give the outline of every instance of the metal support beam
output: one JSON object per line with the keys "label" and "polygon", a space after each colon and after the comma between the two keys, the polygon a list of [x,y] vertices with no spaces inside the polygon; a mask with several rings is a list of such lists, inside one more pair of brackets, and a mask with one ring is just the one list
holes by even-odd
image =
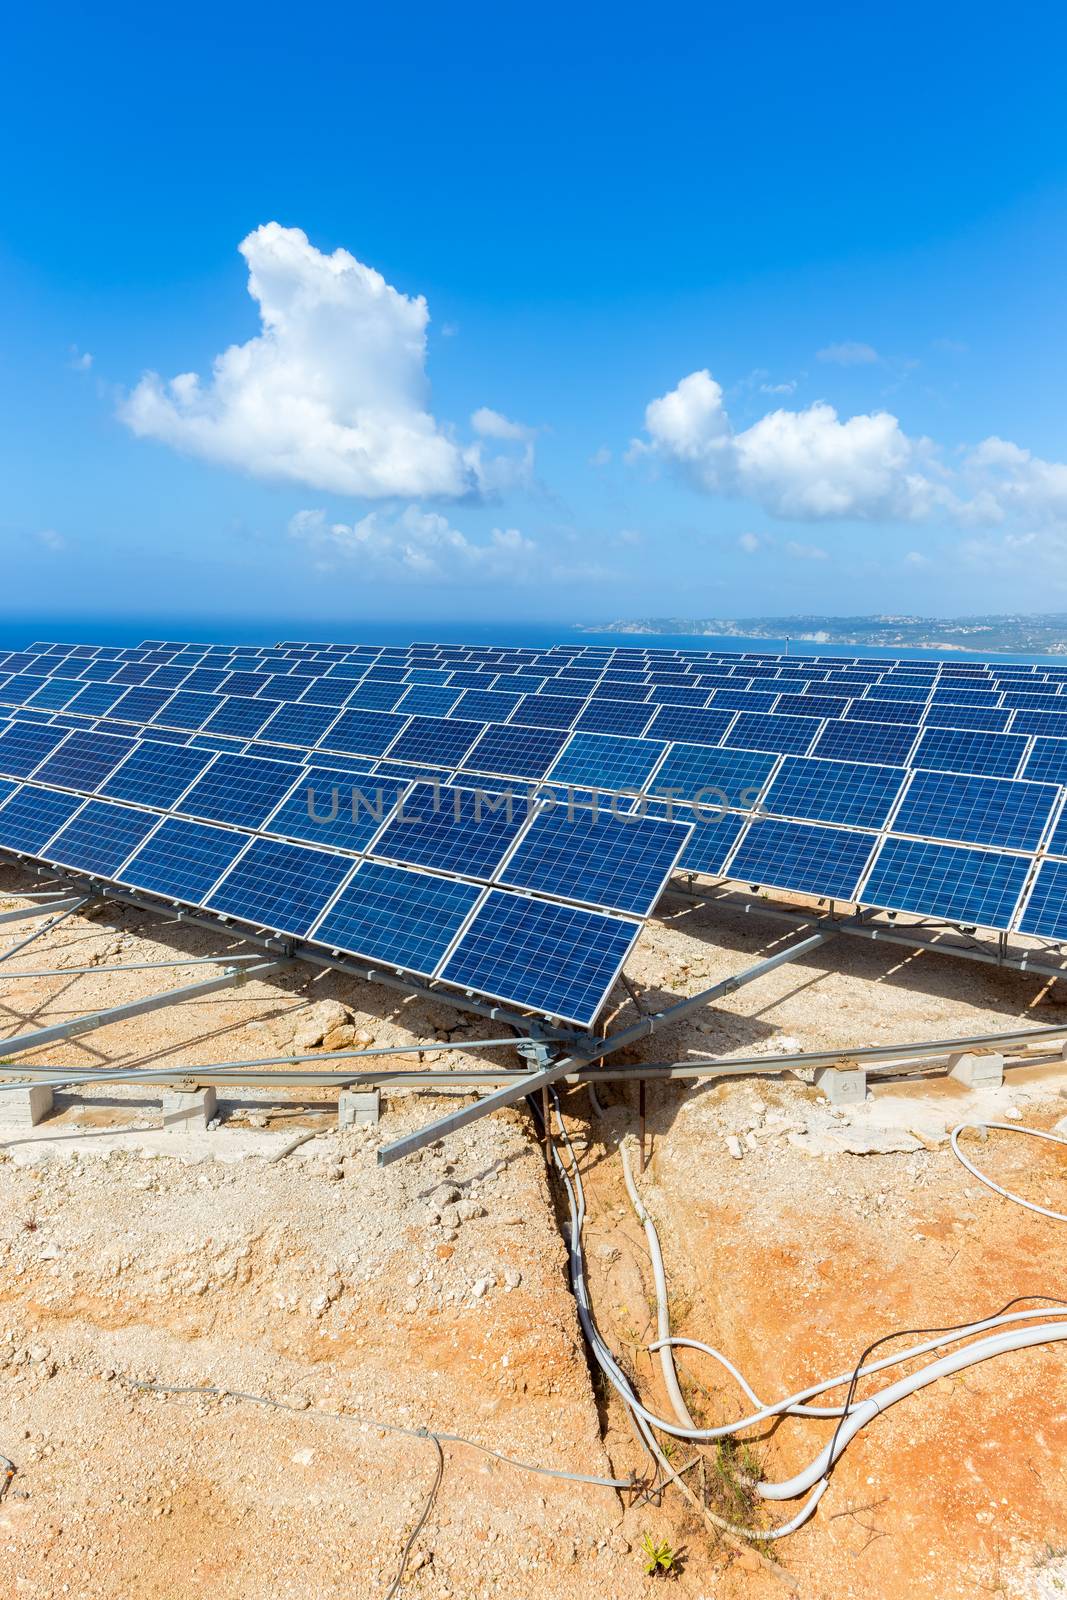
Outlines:
{"label": "metal support beam", "polygon": [[[255,962],[263,960],[259,951],[253,953],[208,957],[191,957],[184,959],[156,962],[115,964],[60,968],[26,971],[0,972],[0,980],[63,978],[82,975],[109,976],[118,973],[127,972],[193,968],[208,965],[221,965],[228,966],[240,962]],[[16,951],[12,951],[0,956],[1,962]]]}
{"label": "metal support beam", "polygon": [[66,904],[65,909],[56,912],[8,950],[0,954],[0,963],[6,962],[18,954],[36,940],[48,933],[68,918],[93,903],[90,897]]}
{"label": "metal support beam", "polygon": [[90,897],[83,895],[67,895],[62,897],[40,902],[36,904],[0,913],[0,926],[34,918],[50,916],[58,912],[77,909],[85,904]]}
{"label": "metal support beam", "polygon": [[644,1016],[637,1022],[604,1040],[596,1041],[541,1069],[525,1075],[523,1083],[502,1087],[478,1102],[456,1111],[379,1149],[378,1164],[385,1166],[445,1137],[471,1122],[552,1084],[569,1073],[652,1034],[657,1029],[703,1007],[819,947],[834,935],[834,928],[828,927],[694,996],[681,1001],[661,1012]]}
{"label": "metal support beam", "polygon": [[55,1024],[12,1038],[0,1040],[0,1056],[10,1056],[34,1049],[57,1040],[71,1038],[95,1031],[112,1023],[213,993],[252,978],[266,977],[289,965],[288,960],[270,960],[248,968],[229,967],[220,975],[170,991]]}

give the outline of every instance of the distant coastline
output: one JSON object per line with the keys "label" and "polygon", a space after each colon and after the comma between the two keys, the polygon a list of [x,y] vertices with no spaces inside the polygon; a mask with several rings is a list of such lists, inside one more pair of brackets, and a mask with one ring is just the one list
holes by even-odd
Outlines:
{"label": "distant coastline", "polygon": [[985,650],[1004,653],[1067,655],[1067,613],[1024,615],[994,615],[953,618],[937,618],[902,615],[880,615],[861,617],[804,616],[737,618],[639,618],[576,625],[578,632],[659,636],[663,635],[781,641],[787,639],[806,644],[977,653]]}

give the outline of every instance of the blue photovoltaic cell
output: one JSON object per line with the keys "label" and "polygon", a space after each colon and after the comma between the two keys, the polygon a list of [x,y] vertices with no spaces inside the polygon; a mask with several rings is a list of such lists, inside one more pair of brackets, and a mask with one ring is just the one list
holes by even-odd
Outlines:
{"label": "blue photovoltaic cell", "polygon": [[774,713],[780,715],[786,714],[824,718],[837,718],[845,715],[849,704],[849,700],[817,694],[788,693],[779,697]]}
{"label": "blue photovoltaic cell", "polygon": [[207,904],[213,911],[296,937],[304,937],[318,919],[352,867],[351,859],[301,845],[257,837],[208,897]]}
{"label": "blue photovoltaic cell", "polygon": [[484,730],[484,723],[451,718],[427,717],[414,716],[388,752],[389,759],[404,762],[424,762],[445,768],[454,768],[462,763],[464,757]]}
{"label": "blue photovoltaic cell", "polygon": [[596,699],[604,698],[622,701],[649,702],[649,686],[643,683],[634,683],[612,679],[604,679],[593,687],[592,694]]}
{"label": "blue photovoltaic cell", "polygon": [[166,726],[192,731],[198,731],[220,704],[219,697],[210,693],[196,693],[184,689],[173,694],[167,703],[150,720],[157,721]]}
{"label": "blue photovoltaic cell", "polygon": [[404,683],[387,681],[372,681],[368,679],[357,686],[348,697],[346,704],[353,708],[386,711],[392,711],[407,692]]}
{"label": "blue photovoltaic cell", "polygon": [[83,802],[79,796],[24,785],[8,798],[0,808],[0,848],[38,855],[50,838],[64,825]]}
{"label": "blue photovoltaic cell", "polygon": [[133,887],[192,905],[201,906],[208,891],[246,845],[248,835],[176,818],[165,818],[157,831],[137,852],[122,874],[122,881]]}
{"label": "blue photovoltaic cell", "polygon": [[434,684],[417,683],[408,689],[399,705],[399,710],[404,714],[446,717],[454,707],[462,691],[458,688],[446,687]]}
{"label": "blue photovoltaic cell", "polygon": [[1010,734],[971,730],[926,727],[923,731],[910,763],[921,768],[1010,778],[1015,776],[1027,744],[1026,738]]}
{"label": "blue photovoltaic cell", "polygon": [[655,740],[633,739],[612,735],[575,732],[548,775],[552,782],[568,785],[588,785],[597,789],[617,790],[642,789],[667,745]]}
{"label": "blue photovoltaic cell", "polygon": [[516,796],[509,808],[507,797],[489,796],[482,790],[416,783],[403,799],[402,808],[374,844],[373,855],[478,879],[492,878],[502,858],[528,818],[524,795]]}
{"label": "blue photovoltaic cell", "polygon": [[40,782],[92,792],[134,747],[134,739],[87,731],[76,731],[35,771],[35,779]]}
{"label": "blue photovoltaic cell", "polygon": [[1005,730],[1012,714],[1008,709],[951,705],[929,705],[926,710],[924,721],[926,726],[939,727],[949,727],[996,732]]}
{"label": "blue photovoltaic cell", "polygon": [[0,806],[13,793],[18,786],[15,782],[5,779],[0,778]]}
{"label": "blue photovoltaic cell", "polygon": [[1067,856],[1067,810],[1061,816],[1055,827],[1047,848],[1049,853],[1058,856]]}
{"label": "blue photovoltaic cell", "polygon": [[923,716],[925,709],[924,705],[871,698],[856,699],[851,702],[849,713],[850,718],[855,720],[912,725],[919,723]]}
{"label": "blue photovoltaic cell", "polygon": [[504,725],[489,725],[464,760],[464,770],[537,781],[544,776],[569,737],[566,731],[508,724]]}
{"label": "blue photovoltaic cell", "polygon": [[409,719],[395,713],[360,710],[345,710],[323,739],[323,744],[328,748],[360,755],[377,756],[382,755]]}
{"label": "blue photovoltaic cell", "polygon": [[361,852],[391,814],[399,791],[396,784],[375,777],[343,773],[323,767],[313,767],[304,772],[295,790],[263,825],[264,831],[349,852]]}
{"label": "blue photovoltaic cell", "polygon": [[99,792],[104,796],[160,809],[169,809],[204,770],[211,759],[211,754],[187,746],[144,741],[136,743],[125,760],[99,787]]}
{"label": "blue photovoltaic cell", "polygon": [[[187,667],[165,665],[156,667],[147,680],[151,685],[164,688],[176,688],[184,682],[190,675]],[[239,692],[235,689],[230,689],[231,694]]]}
{"label": "blue photovoltaic cell", "polygon": [[466,689],[454,710],[457,717],[471,719],[481,723],[504,723],[522,698],[521,693],[503,693],[493,690]]}
{"label": "blue photovoltaic cell", "polygon": [[[704,708],[712,697],[707,687],[692,687],[670,684],[654,685],[647,699],[652,703],[659,705],[676,705],[697,708]],[[761,696],[760,700],[766,700],[768,706],[773,703],[774,696]],[[725,703],[728,709],[731,703],[728,698]],[[753,705],[753,709],[761,709]]]}
{"label": "blue photovoltaic cell", "polygon": [[532,693],[524,696],[511,715],[510,724],[570,729],[583,707],[584,699],[549,693]]}
{"label": "blue photovoltaic cell", "polygon": [[1041,863],[1018,923],[1019,932],[1061,942],[1067,939],[1067,862],[1060,860],[1046,860]]}
{"label": "blue photovoltaic cell", "polygon": [[185,681],[184,687],[187,691],[212,693],[218,689],[226,677],[225,671],[218,669],[203,667],[199,667],[192,671]]}
{"label": "blue photovoltaic cell", "polygon": [[123,863],[160,821],[153,813],[91,799],[82,808],[42,852],[45,859],[77,871],[113,878]]}
{"label": "blue photovoltaic cell", "polygon": [[204,750],[227,752],[235,754],[244,752],[245,746],[241,741],[229,736],[202,733],[186,737],[189,747]]}
{"label": "blue photovoltaic cell", "polygon": [[1067,737],[1067,705],[1063,713],[1018,710],[1012,714],[1011,731],[1017,733],[1056,737]]}
{"label": "blue photovoltaic cell", "polygon": [[936,917],[1007,931],[1030,866],[1028,857],[892,837],[887,838],[862,892],[865,904]]}
{"label": "blue photovoltaic cell", "polygon": [[227,735],[248,739],[256,736],[271,716],[272,708],[270,704],[247,697],[228,696],[219,699],[218,707],[202,726],[205,733]]}
{"label": "blue photovoltaic cell", "polygon": [[18,674],[8,679],[0,692],[0,698],[4,703],[16,705],[23,704],[34,694],[47,685],[49,678],[40,674]]}
{"label": "blue photovoltaic cell", "polygon": [[1067,784],[1067,739],[1060,739],[1040,737],[1035,740],[1022,775],[1031,780],[1047,781],[1059,784]]}
{"label": "blue photovoltaic cell", "polygon": [[109,710],[109,715],[123,721],[137,723],[148,723],[162,708],[171,697],[171,692],[150,687],[130,688]]}
{"label": "blue photovoltaic cell", "polygon": [[797,717],[762,714],[739,713],[724,742],[734,747],[777,752],[803,754],[807,752],[820,728],[820,721],[813,717]]}
{"label": "blue photovoltaic cell", "polygon": [[[711,704],[714,710],[735,710],[747,713],[769,713],[778,697],[775,692],[767,693],[754,690],[734,689],[720,689],[715,691]],[[813,716],[818,715],[813,708],[803,714]]]}
{"label": "blue photovoltaic cell", "polygon": [[44,686],[35,693],[27,703],[41,709],[62,710],[84,686],[81,682],[56,677],[48,679]]}
{"label": "blue photovoltaic cell", "polygon": [[626,736],[638,736],[644,733],[658,707],[646,701],[625,701],[612,698],[594,698],[586,705],[574,725],[576,731],[615,733]]}
{"label": "blue photovoltaic cell", "polygon": [[103,683],[85,684],[68,706],[67,710],[91,716],[102,715],[108,713],[125,691],[120,686]]}
{"label": "blue photovoltaic cell", "polygon": [[[255,696],[262,683],[260,675],[253,671],[245,671],[239,670],[227,675],[221,689],[229,696]],[[159,669],[163,671],[168,671],[173,669]]]}
{"label": "blue photovoltaic cell", "polygon": [[905,768],[844,762],[817,758],[786,756],[761,803],[761,809],[785,817],[837,823],[858,828],[879,828],[883,826],[906,777]]}
{"label": "blue photovoltaic cell", "polygon": [[448,983],[486,993],[502,1001],[540,1011],[586,1028],[592,1024],[640,929],[640,924],[491,889],[468,929],[438,975]]}
{"label": "blue photovoltaic cell", "polygon": [[181,811],[189,815],[246,828],[259,828],[294,783],[295,770],[292,764],[221,753],[181,802]]}
{"label": "blue photovoltaic cell", "polygon": [[850,720],[832,721],[826,723],[813,748],[812,754],[822,757],[893,764],[906,764],[906,759],[915,741],[916,732],[914,728],[897,725],[854,722]]}
{"label": "blue photovoltaic cell", "polygon": [[916,770],[893,823],[893,833],[916,834],[940,839],[1032,851],[1037,848],[1059,793],[1054,786],[1029,782]]}
{"label": "blue photovoltaic cell", "polygon": [[26,775],[42,762],[67,736],[67,730],[31,723],[13,722],[0,735],[0,772],[10,777],[21,777]]}
{"label": "blue photovoltaic cell", "polygon": [[259,739],[310,748],[322,737],[335,719],[337,712],[335,708],[305,703],[290,703],[278,705],[258,734]]}
{"label": "blue photovoltaic cell", "polygon": [[661,707],[646,730],[646,736],[672,741],[676,740],[717,746],[735,719],[735,713],[729,710],[697,709],[665,706]]}
{"label": "blue photovoltaic cell", "polygon": [[567,806],[556,806],[537,815],[498,877],[501,883],[644,916],[654,907],[670,871],[687,840],[688,826],[653,818],[627,820],[611,814],[580,810],[569,816]]}
{"label": "blue photovoltaic cell", "polygon": [[299,695],[299,703],[333,706],[338,708],[347,701],[353,690],[354,684],[351,678],[323,678],[313,679]]}
{"label": "blue photovoltaic cell", "polygon": [[728,874],[734,880],[832,899],[848,901],[854,899],[857,885],[875,844],[877,836],[839,828],[822,827],[804,823],[758,819],[750,825],[728,867]]}
{"label": "blue photovoltaic cell", "polygon": [[483,890],[477,886],[377,862],[364,862],[311,935],[315,941],[364,959],[404,969],[424,977],[432,976]]}
{"label": "blue photovoltaic cell", "polygon": [[651,800],[647,802],[646,815],[654,817],[667,817],[678,822],[694,824],[694,831],[678,862],[679,870],[713,876],[721,875],[725,861],[747,821],[746,816],[722,811],[713,802],[694,807],[675,802]]}
{"label": "blue photovoltaic cell", "polygon": [[650,794],[663,795],[671,791],[678,797],[708,800],[709,805],[745,809],[752,807],[778,757],[773,753],[678,743],[672,747],[649,788]]}

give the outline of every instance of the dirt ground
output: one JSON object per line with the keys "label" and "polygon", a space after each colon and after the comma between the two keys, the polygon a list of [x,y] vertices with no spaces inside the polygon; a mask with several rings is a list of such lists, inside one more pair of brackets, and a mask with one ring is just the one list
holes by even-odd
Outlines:
{"label": "dirt ground", "polygon": [[[0,1593],[38,1597],[386,1596],[435,1480],[438,1456],[420,1428],[449,1432],[536,1467],[625,1479],[648,1469],[617,1400],[591,1375],[567,1281],[561,1201],[525,1109],[486,1118],[409,1161],[378,1169],[376,1147],[464,1100],[389,1093],[377,1128],[338,1130],[330,1091],[219,1090],[221,1128],[192,1138],[160,1134],[158,1090],[102,1085],[63,1096],[38,1128],[0,1128],[0,1448],[17,1468],[0,1506]],[[661,1234],[675,1328],[723,1349],[767,1400],[854,1364],[869,1341],[898,1329],[945,1325],[989,1314],[1017,1295],[1067,1296],[1064,1226],[1012,1205],[978,1184],[948,1151],[944,1129],[971,1115],[1052,1129],[1066,1112],[1067,1069],[1058,1062],[1013,1069],[1003,1089],[971,1092],[942,1078],[877,1085],[863,1107],[839,1112],[792,1075],[649,1087],[650,1162],[637,1183]],[[1007,1354],[923,1390],[876,1420],[849,1446],[811,1523],[768,1551],[714,1539],[674,1489],[654,1499],[529,1472],[460,1444],[445,1444],[443,1476],[405,1567],[403,1597],[477,1597],[802,1596],[1031,1596],[1049,1600],[1067,1590],[1067,1396],[1062,1345]],[[629,1051],[631,1062],[919,1040],[1067,1020],[1067,994],[1037,978],[842,937]],[[299,967],[39,1050],[36,1059],[67,1065],[201,1065],[324,1047],[491,1038],[494,1025],[352,980]],[[225,953],[217,936],[111,905],[64,923],[0,969],[0,1011],[7,1036],[201,978],[202,968],[117,974],[117,962],[187,960]],[[624,1191],[617,1144],[638,1128],[634,1086],[604,1083],[599,1117],[583,1088],[560,1096],[590,1203],[585,1234],[592,1302],[603,1333],[647,1402],[662,1409],[645,1238]],[[652,1010],[747,966],[795,936],[767,918],[666,899],[627,968],[641,1006]],[[1067,1160],[1057,1147],[994,1133],[976,1159],[1005,1186],[1067,1212]],[[791,1476],[827,1442],[834,1424],[792,1417],[749,1442],[760,1469],[770,1479]],[[686,1401],[709,1424],[740,1416],[742,1396],[708,1357],[679,1354]],[[685,1475],[713,1506],[750,1511],[729,1461],[712,1448]],[[646,1533],[680,1553],[673,1583],[644,1578],[639,1544]],[[396,1065],[514,1066],[514,1054],[428,1051]],[[1,868],[0,909],[17,906],[30,880]],[[281,1404],[145,1389],[143,1385],[234,1390]],[[90,974],[24,979],[14,973],[78,965]],[[619,985],[615,1026],[634,1018],[634,1001]],[[0,955],[31,926],[0,927]],[[765,1527],[796,1507],[753,1508]],[[316,1137],[282,1156],[299,1131]]]}

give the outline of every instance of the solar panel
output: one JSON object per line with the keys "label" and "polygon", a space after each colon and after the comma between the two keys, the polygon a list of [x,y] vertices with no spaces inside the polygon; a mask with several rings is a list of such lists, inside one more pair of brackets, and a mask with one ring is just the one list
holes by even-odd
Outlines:
{"label": "solar panel", "polygon": [[654,818],[629,818],[554,805],[536,815],[498,876],[500,883],[643,916],[653,908],[687,840],[688,826]]}
{"label": "solar panel", "polygon": [[941,917],[954,921],[997,929],[1009,929],[1030,865],[1028,857],[891,836],[886,839],[863,890],[863,902],[888,909]]}
{"label": "solar panel", "polygon": [[125,692],[120,686],[104,683],[83,685],[78,694],[69,702],[68,710],[91,716],[106,714],[115,704]]}
{"label": "solar panel", "polygon": [[219,754],[181,801],[181,810],[191,816],[251,829],[259,828],[293,785],[296,772],[291,764],[236,755]]}
{"label": "solar panel", "polygon": [[424,977],[432,976],[484,891],[479,886],[368,860],[363,862],[311,934],[315,941],[368,961],[396,967]]}
{"label": "solar panel", "polygon": [[735,719],[734,711],[709,709],[704,710],[666,706],[660,708],[646,730],[647,736],[672,741],[684,741],[712,745],[719,744]]}
{"label": "solar panel", "polygon": [[415,783],[393,818],[374,842],[373,853],[379,857],[477,879],[490,879],[528,819],[524,796],[491,795],[482,789]]}
{"label": "solar panel", "polygon": [[726,870],[731,878],[767,887],[844,901],[855,900],[857,886],[877,841],[874,834],[797,822],[757,818],[746,831]]}
{"label": "solar panel", "polygon": [[[321,677],[310,681],[300,693],[297,701],[292,703],[326,705],[338,708],[347,702],[353,691],[353,680],[349,678],[337,678]],[[261,690],[259,697],[264,698]]]}
{"label": "solar panel", "polygon": [[336,708],[300,703],[286,703],[273,708],[269,719],[258,732],[262,740],[302,746],[306,748],[313,746],[322,738],[337,716]]}
{"label": "solar panel", "polygon": [[575,731],[615,733],[627,736],[639,736],[645,731],[658,708],[649,702],[626,701],[606,698],[590,700],[574,723]]}
{"label": "solar panel", "polygon": [[940,726],[996,732],[1006,729],[1012,714],[1009,709],[952,705],[931,705],[927,708],[924,720],[927,726]]}
{"label": "solar panel", "polygon": [[215,912],[298,938],[305,937],[320,917],[353,866],[352,859],[305,846],[257,836],[212,891],[206,903]]}
{"label": "solar panel", "polygon": [[172,696],[170,691],[146,687],[129,689],[109,710],[109,715],[120,720],[135,723],[150,722]]}
{"label": "solar panel", "polygon": [[255,737],[272,715],[272,705],[248,697],[228,696],[222,698],[218,707],[202,726],[205,733],[229,735],[246,739]]}
{"label": "solar panel", "polygon": [[566,731],[508,724],[488,726],[464,759],[464,770],[474,772],[534,780],[544,777],[552,763],[569,738]]}
{"label": "solar panel", "polygon": [[462,764],[464,757],[484,730],[484,723],[454,718],[424,717],[414,716],[388,751],[390,760],[424,762],[446,768],[453,768]]}
{"label": "solar panel", "polygon": [[466,689],[455,708],[455,716],[483,723],[505,722],[522,697],[521,693],[504,693],[493,690]]}
{"label": "solar panel", "polygon": [[584,700],[562,695],[535,693],[524,696],[511,715],[510,723],[530,726],[570,728],[583,708]]}
{"label": "solar panel", "polygon": [[347,775],[327,768],[313,767],[303,773],[296,788],[263,824],[263,831],[348,852],[362,852],[393,812],[398,793],[397,785],[371,776]]}
{"label": "solar panel", "polygon": [[342,711],[341,715],[320,742],[330,749],[356,754],[378,756],[384,754],[409,719],[395,713],[352,709]]}
{"label": "solar panel", "polygon": [[115,876],[123,863],[160,821],[153,813],[98,800],[89,800],[83,806],[40,853],[46,859],[75,871],[111,878]]}
{"label": "solar panel", "polygon": [[0,809],[0,847],[33,855],[39,854],[48,841],[70,818],[82,803],[81,796],[23,785],[6,799]]}
{"label": "solar panel", "polygon": [[192,905],[201,905],[212,886],[246,846],[247,835],[225,829],[171,817],[163,820],[158,829],[125,865],[122,880],[134,888]]}
{"label": "solar panel", "polygon": [[1023,769],[1023,777],[1037,781],[1047,781],[1059,784],[1067,784],[1067,739],[1039,737],[1034,740],[1033,747]]}
{"label": "solar panel", "polygon": [[859,764],[815,758],[786,756],[762,800],[761,809],[784,817],[842,824],[858,828],[881,828],[886,821],[906,778],[906,768]]}
{"label": "solar panel", "polygon": [[51,678],[26,702],[38,708],[54,710],[60,710],[66,706],[84,686],[79,681],[60,678]]}
{"label": "solar panel", "polygon": [[739,713],[724,742],[736,747],[784,753],[804,754],[809,750],[822,724],[815,717],[792,717],[773,714]]}
{"label": "solar panel", "polygon": [[212,758],[210,754],[187,746],[149,742],[136,742],[123,762],[98,786],[101,795],[149,807],[169,809],[204,770]]}
{"label": "solar panel", "polygon": [[927,727],[922,733],[911,759],[912,764],[927,769],[1014,778],[1028,742],[1023,736],[982,731]]}
{"label": "solar panel", "polygon": [[10,777],[24,777],[41,763],[67,736],[67,730],[31,723],[11,723],[0,735],[0,772]]}
{"label": "solar panel", "polygon": [[455,706],[461,694],[460,689],[431,684],[417,683],[407,690],[399,704],[399,710],[404,714],[446,717]]}
{"label": "solar panel", "polygon": [[778,760],[774,753],[679,743],[672,746],[649,786],[649,793],[704,800],[735,808],[751,809]]}
{"label": "solar panel", "polygon": [[839,721],[828,721],[816,741],[811,753],[822,757],[861,761],[873,761],[890,765],[905,764],[916,737],[915,728],[889,724],[856,722],[847,719]]}
{"label": "solar panel", "polygon": [[711,876],[721,876],[727,858],[747,821],[744,815],[724,811],[714,804],[691,806],[675,801],[648,800],[643,814],[652,817],[665,817],[680,822],[693,824],[693,832],[677,864],[679,870]]}
{"label": "solar panel", "polygon": [[93,732],[74,731],[34,772],[35,779],[42,783],[92,792],[134,747],[134,739]]}
{"label": "solar panel", "polygon": [[640,923],[491,889],[439,974],[440,979],[459,988],[485,993],[503,1002],[546,1013],[580,1027],[591,1027],[640,930]]}
{"label": "solar panel", "polygon": [[150,720],[159,722],[164,725],[192,732],[198,731],[218,707],[219,701],[213,694],[192,692],[183,689],[172,695],[166,704]]}
{"label": "solar panel", "polygon": [[1019,932],[1060,942],[1067,939],[1067,860],[1046,860],[1041,863],[1018,922]]}
{"label": "solar panel", "polygon": [[918,770],[914,772],[893,824],[893,832],[962,842],[1033,851],[1037,848],[1058,798],[1058,790],[1053,785]]}
{"label": "solar panel", "polygon": [[547,775],[554,782],[573,785],[585,785],[608,790],[641,789],[648,780],[667,747],[664,743],[655,740],[635,739],[603,734],[575,732]]}
{"label": "solar panel", "polygon": [[407,687],[404,683],[388,681],[383,682],[366,679],[350,692],[346,705],[355,708],[388,711],[392,711],[407,692]]}
{"label": "solar panel", "polygon": [[851,702],[849,714],[851,719],[905,725],[917,725],[921,720],[925,709],[923,705],[878,699],[873,697],[855,699]]}

